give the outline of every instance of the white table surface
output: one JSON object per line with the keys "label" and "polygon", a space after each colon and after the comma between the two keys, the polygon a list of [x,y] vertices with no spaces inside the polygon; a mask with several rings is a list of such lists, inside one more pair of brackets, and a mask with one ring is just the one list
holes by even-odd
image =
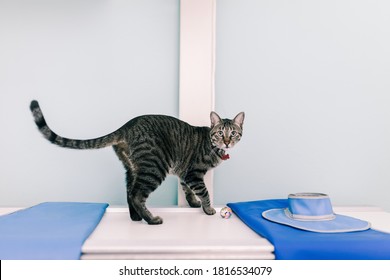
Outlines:
{"label": "white table surface", "polygon": [[[273,250],[273,245],[250,229],[234,214],[228,219],[222,219],[219,215],[220,208],[216,208],[218,214],[211,216],[205,215],[201,209],[183,208],[151,208],[152,214],[161,216],[164,220],[163,225],[148,225],[144,222],[134,222],[130,220],[127,208],[109,207],[98,226],[84,244],[82,248],[82,259],[274,259]],[[376,207],[334,207],[334,211],[338,214],[342,214],[370,221],[373,229],[390,233],[390,214]],[[12,212],[21,208],[0,208],[0,215]]]}
{"label": "white table surface", "polygon": [[132,222],[129,217],[128,209],[123,209],[108,208],[108,209],[100,224],[83,246],[83,259],[161,259],[274,259],[273,251],[274,247],[266,239],[262,238],[241,222],[238,217],[234,215],[228,219],[224,219],[219,216],[220,208],[216,208],[218,214],[211,216],[205,215],[201,209],[183,208],[159,208],[151,209],[152,214],[161,216],[164,220],[163,225],[149,225],[144,222]]}

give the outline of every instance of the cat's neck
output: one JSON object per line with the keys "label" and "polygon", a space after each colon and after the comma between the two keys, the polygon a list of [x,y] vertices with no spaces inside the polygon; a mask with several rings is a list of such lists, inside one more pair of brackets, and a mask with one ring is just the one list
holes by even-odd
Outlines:
{"label": "cat's neck", "polygon": [[217,147],[218,146],[212,146],[212,149],[215,154],[222,160],[226,160],[230,158],[228,153],[227,155],[226,152],[226,151]]}

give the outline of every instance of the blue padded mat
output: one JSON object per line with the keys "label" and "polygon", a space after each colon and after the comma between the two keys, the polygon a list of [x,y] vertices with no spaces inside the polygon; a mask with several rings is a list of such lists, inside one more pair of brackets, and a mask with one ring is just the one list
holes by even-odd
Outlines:
{"label": "blue padded mat", "polygon": [[53,259],[59,259],[63,260],[74,259],[79,259],[81,255],[81,248],[84,242],[98,225],[109,204],[104,203],[53,202],[46,202],[35,206],[6,215],[0,216],[0,259],[4,260],[9,259],[23,259],[27,260],[34,259],[46,260]]}
{"label": "blue padded mat", "polygon": [[342,259],[351,260],[378,260],[382,259],[386,260],[390,260],[390,234],[370,229],[362,232],[336,233],[320,233],[310,232],[294,228],[269,221],[262,217],[262,212],[271,209],[288,207],[287,199],[280,199],[276,200],[266,200],[245,202],[229,203],[228,205],[239,218],[248,226],[253,230],[271,242],[274,246],[276,259],[287,260],[323,260],[327,259],[338,260]]}

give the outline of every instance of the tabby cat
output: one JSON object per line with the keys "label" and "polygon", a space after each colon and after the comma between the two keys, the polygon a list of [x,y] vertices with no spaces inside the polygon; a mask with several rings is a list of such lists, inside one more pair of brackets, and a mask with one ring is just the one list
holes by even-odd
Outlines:
{"label": "tabby cat", "polygon": [[[37,101],[33,100],[30,106],[35,122],[43,136],[52,143],[62,147],[77,149],[96,149],[113,146],[114,150],[126,169],[127,193],[127,198],[130,216],[133,221],[139,221],[143,219],[149,224],[161,224],[163,221],[161,217],[152,215],[145,205],[146,199],[162,182],[168,174],[173,174],[179,177],[188,202],[191,207],[202,207],[204,212],[209,215],[213,215],[216,211],[211,206],[208,192],[203,179],[208,170],[218,165],[230,156],[224,152],[231,148],[241,139],[243,130],[244,112],[239,113],[233,120],[220,118],[215,112],[210,112],[211,127],[196,127],[173,117],[160,115],[148,115],[136,117],[117,130],[105,136],[94,139],[82,140],[77,140],[65,138],[58,135],[49,128]],[[200,200],[196,199],[195,194]]]}

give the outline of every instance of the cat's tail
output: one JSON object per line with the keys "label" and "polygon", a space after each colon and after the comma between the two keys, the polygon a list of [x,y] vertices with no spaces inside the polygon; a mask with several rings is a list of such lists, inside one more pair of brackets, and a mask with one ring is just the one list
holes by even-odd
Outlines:
{"label": "cat's tail", "polygon": [[52,143],[59,146],[67,148],[76,149],[97,149],[106,147],[114,145],[120,143],[119,135],[115,132],[99,138],[84,140],[80,140],[65,138],[58,135],[53,131],[48,126],[42,112],[38,102],[35,100],[33,100],[30,105],[30,109],[33,115],[36,124],[38,128],[44,137]]}

